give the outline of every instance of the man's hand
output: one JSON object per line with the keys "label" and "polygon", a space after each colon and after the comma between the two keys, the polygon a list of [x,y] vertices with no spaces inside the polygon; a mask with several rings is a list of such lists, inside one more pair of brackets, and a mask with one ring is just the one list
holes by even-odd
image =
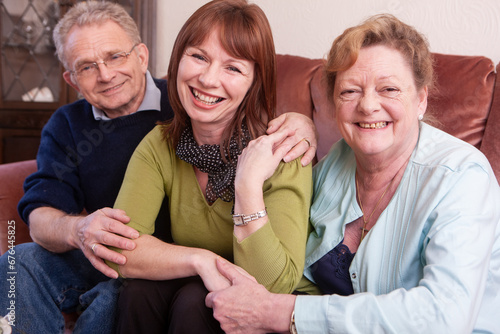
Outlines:
{"label": "man's hand", "polygon": [[113,246],[121,249],[130,250],[134,249],[136,245],[132,239],[139,238],[139,233],[134,229],[125,225],[131,220],[123,210],[107,208],[100,209],[87,216],[79,216],[69,215],[57,209],[49,207],[41,207],[32,211],[29,217],[30,225],[30,234],[33,240],[41,246],[52,252],[61,253],[80,248],[93,266],[107,276],[113,278],[118,278],[118,273],[107,265],[103,260],[108,260],[123,265],[126,261],[125,256],[109,249],[105,246]]}
{"label": "man's hand", "polygon": [[133,250],[136,245],[131,239],[135,239],[139,237],[139,233],[134,229],[125,225],[130,219],[123,210],[107,208],[103,208],[98,210],[87,216],[82,217],[75,222],[73,232],[73,239],[76,243],[76,246],[82,250],[93,266],[107,276],[113,278],[118,278],[118,273],[112,269],[103,261],[106,260],[122,265],[126,263],[126,257],[119,253],[108,248],[110,246],[126,250]]}
{"label": "man's hand", "polygon": [[291,161],[299,157],[304,154],[301,160],[302,165],[305,166],[312,162],[315,157],[317,146],[317,138],[316,129],[312,120],[308,117],[299,113],[290,112],[283,114],[269,122],[267,132],[269,135],[278,131],[285,131],[294,130],[295,134],[286,139],[282,144],[285,145],[292,143],[294,147],[288,153],[284,158],[285,163]]}
{"label": "man's hand", "polygon": [[242,269],[234,265],[223,259],[219,258],[217,261],[217,267],[221,273],[230,281],[232,286],[224,290],[209,293],[206,298],[206,306],[214,309],[214,316],[220,323],[223,330],[227,333],[256,333],[279,332],[287,332],[291,315],[295,300],[295,296],[291,295],[284,295],[272,294],[263,286],[257,283],[256,280]]}
{"label": "man's hand", "polygon": [[216,291],[224,289],[230,286],[229,280],[220,273],[217,268],[216,262],[218,255],[207,250],[199,249],[195,266],[197,274],[200,276],[205,286],[208,291]]}

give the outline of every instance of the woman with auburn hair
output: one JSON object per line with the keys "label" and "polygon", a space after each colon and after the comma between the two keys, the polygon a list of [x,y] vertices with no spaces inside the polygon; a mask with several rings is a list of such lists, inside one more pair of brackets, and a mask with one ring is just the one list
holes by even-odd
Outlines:
{"label": "woman with auburn hair", "polygon": [[333,98],[336,120],[343,137],[313,169],[314,193],[310,216],[313,229],[308,239],[304,277],[298,290],[316,295],[273,294],[223,261],[218,261],[218,269],[233,284],[230,288],[210,293],[206,300],[226,333],[262,333],[266,332],[317,333],[500,333],[498,310],[500,303],[500,188],[487,158],[476,148],[424,122],[429,88],[433,81],[432,57],[425,38],[412,27],[389,15],[379,15],[347,30],[333,42],[325,67],[329,96]]}
{"label": "woman with auburn hair", "polygon": [[[131,220],[128,225],[137,229],[142,236],[135,240],[137,246],[133,251],[123,250],[128,262],[115,267],[123,277],[136,279],[127,281],[120,297],[118,327],[119,333],[172,333],[183,332],[198,333],[223,332],[204,302],[207,292],[229,287],[229,282],[216,270],[216,258],[222,257],[245,269],[269,290],[278,293],[291,293],[299,282],[303,271],[312,183],[311,166],[303,167],[299,159],[286,163],[282,161],[286,153],[297,143],[305,150],[309,141],[293,139],[296,131],[282,130],[266,136],[267,123],[274,118],[276,102],[276,69],[274,43],[269,23],[260,7],[243,0],[215,0],[201,7],[184,24],[175,42],[168,71],[170,100],[175,114],[172,122],[158,125],[140,144],[132,157],[115,206],[126,211]],[[153,237],[155,219],[163,199],[168,197],[173,243],[167,243]],[[266,161],[258,165],[252,162],[261,155]]]}

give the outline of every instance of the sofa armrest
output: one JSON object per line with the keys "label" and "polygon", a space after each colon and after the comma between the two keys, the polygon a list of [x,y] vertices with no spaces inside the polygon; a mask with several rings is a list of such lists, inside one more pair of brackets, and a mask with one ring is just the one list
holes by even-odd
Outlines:
{"label": "sofa armrest", "polygon": [[17,210],[17,205],[23,194],[23,184],[26,177],[37,170],[36,160],[26,160],[28,161],[17,162],[0,165],[0,251],[0,255],[6,252],[9,248],[9,242],[8,235],[14,235],[15,239],[11,238],[10,240],[17,244],[31,241],[28,227],[21,219]]}
{"label": "sofa armrest", "polygon": [[500,81],[499,83],[500,78],[498,74],[500,70],[500,63],[496,66],[497,80],[495,84],[492,104],[489,116],[487,122],[481,147],[481,151],[486,155],[494,171],[498,181],[500,184]]}

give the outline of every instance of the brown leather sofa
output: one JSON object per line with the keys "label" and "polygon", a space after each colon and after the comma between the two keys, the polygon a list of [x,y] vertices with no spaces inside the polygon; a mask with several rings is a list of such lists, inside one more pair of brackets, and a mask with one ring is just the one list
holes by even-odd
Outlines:
{"label": "brown leather sofa", "polygon": [[[470,143],[478,148],[488,157],[498,179],[500,180],[500,78],[498,83],[494,65],[490,59],[479,56],[475,57],[454,55],[434,54],[438,89],[430,93],[428,112],[432,113],[439,122],[438,127],[451,134]],[[328,151],[331,144],[341,138],[332,115],[333,107],[326,96],[321,59],[312,59],[288,55],[278,55],[278,112],[299,112],[307,115],[313,119],[319,135],[317,158],[321,159]],[[28,229],[18,215],[16,205],[23,193],[22,186],[25,177],[36,170],[36,160],[0,165],[0,254],[4,253],[12,243],[13,237],[9,240],[8,235],[15,235],[15,245],[30,240]],[[496,71],[500,70],[500,64],[497,64]]]}

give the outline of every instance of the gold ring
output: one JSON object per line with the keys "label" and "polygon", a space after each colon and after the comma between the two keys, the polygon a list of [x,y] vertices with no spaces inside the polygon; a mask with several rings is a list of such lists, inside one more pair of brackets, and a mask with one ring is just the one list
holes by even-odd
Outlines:
{"label": "gold ring", "polygon": [[98,243],[94,243],[91,248],[92,252],[95,253],[95,248],[97,244]]}
{"label": "gold ring", "polygon": [[311,145],[310,141],[305,138],[303,138],[302,141],[306,141],[309,146],[310,148],[311,146]]}

